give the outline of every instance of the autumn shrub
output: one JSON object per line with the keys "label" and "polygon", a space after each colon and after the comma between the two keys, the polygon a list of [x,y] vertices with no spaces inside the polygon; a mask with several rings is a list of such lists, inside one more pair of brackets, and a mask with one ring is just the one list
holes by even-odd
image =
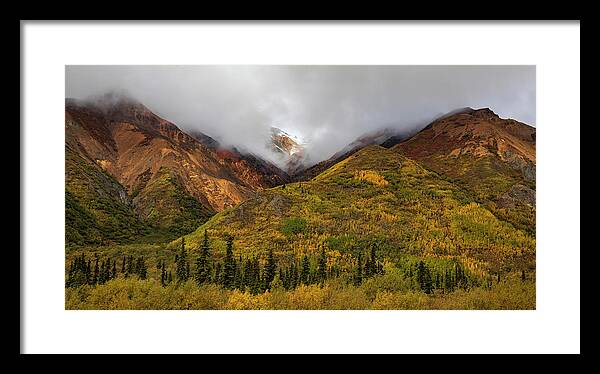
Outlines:
{"label": "autumn shrub", "polygon": [[371,278],[359,286],[355,286],[335,280],[326,281],[323,285],[302,285],[292,290],[287,291],[279,287],[271,291],[255,295],[248,292],[237,290],[230,291],[213,284],[198,286],[192,281],[162,287],[158,281],[117,278],[102,285],[92,286],[87,285],[65,289],[65,310],[87,309],[97,310],[116,309],[152,310],[181,309],[197,310],[214,309],[256,310],[265,309],[325,310],[378,309],[405,310],[436,309],[481,310],[496,310],[503,309],[512,310],[535,309],[535,283],[511,279],[496,283],[489,287],[478,287],[467,290],[460,289],[446,294],[437,291],[429,295],[419,291],[407,289],[400,275],[391,272],[384,276]]}

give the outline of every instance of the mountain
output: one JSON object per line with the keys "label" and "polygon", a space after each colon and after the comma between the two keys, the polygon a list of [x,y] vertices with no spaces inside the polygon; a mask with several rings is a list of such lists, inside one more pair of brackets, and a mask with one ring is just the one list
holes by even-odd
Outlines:
{"label": "mountain", "polygon": [[536,145],[535,128],[511,119],[502,119],[488,108],[476,109],[466,108],[438,119],[409,139],[394,146],[393,150],[419,162],[429,169],[474,192],[478,202],[484,204],[496,215],[529,232],[535,232],[535,187]]}
{"label": "mountain", "polygon": [[221,164],[234,171],[239,178],[252,185],[263,188],[276,186],[290,181],[290,176],[285,172],[270,162],[251,152],[239,150],[237,147],[227,147],[222,145],[216,140],[198,131],[190,131],[190,135],[215,153],[217,158]]}
{"label": "mountain", "polygon": [[271,136],[269,142],[271,149],[283,160],[287,174],[294,175],[304,168],[306,159],[305,148],[303,142],[298,137],[291,135],[284,131],[276,127],[271,127]]}
{"label": "mountain", "polygon": [[[236,250],[244,257],[260,255],[267,249],[273,249],[280,261],[297,261],[305,254],[314,254],[324,247],[328,252],[328,258],[334,262],[352,261],[350,254],[369,248],[369,243],[377,242],[382,255],[390,259],[398,259],[402,256],[411,255],[442,259],[459,259],[475,273],[489,274],[501,268],[528,269],[535,267],[535,236],[499,218],[476,200],[476,193],[464,186],[458,185],[394,150],[375,145],[369,145],[334,165],[309,181],[292,183],[263,191],[233,208],[214,217],[185,238],[190,248],[196,248],[201,242],[206,229],[210,234],[216,252],[224,251],[225,236],[234,235]],[[180,242],[174,241],[171,246],[177,246]]]}
{"label": "mountain", "polygon": [[[102,217],[110,217],[114,212],[113,206],[125,216],[138,221],[130,226],[134,231],[144,232],[143,227],[157,227],[180,234],[192,230],[216,212],[235,205],[262,189],[285,183],[287,176],[274,166],[251,155],[245,156],[234,150],[219,149],[209,144],[208,137],[200,141],[182,131],[174,124],[158,116],[142,104],[130,98],[117,95],[105,95],[92,102],[67,99],[65,108],[66,154],[67,177],[66,182],[67,203],[74,208],[68,212],[67,216],[81,208],[86,212],[72,216],[77,217],[86,215],[102,221]],[[100,196],[105,203],[91,203],[100,201]]]}
{"label": "mountain", "polygon": [[301,170],[294,175],[295,180],[302,181],[310,180],[333,165],[343,160],[363,148],[369,145],[380,145],[386,148],[389,148],[406,139],[407,135],[399,133],[399,130],[387,129],[388,128],[364,134],[336,153],[328,159],[322,161],[305,169]]}

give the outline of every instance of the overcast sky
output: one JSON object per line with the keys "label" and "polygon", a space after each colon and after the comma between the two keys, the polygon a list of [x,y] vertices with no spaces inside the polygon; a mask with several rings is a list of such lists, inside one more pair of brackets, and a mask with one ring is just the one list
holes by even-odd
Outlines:
{"label": "overcast sky", "polygon": [[219,140],[224,144],[244,146],[249,150],[273,160],[265,145],[270,126],[276,126],[307,141],[307,152],[313,162],[327,158],[364,133],[387,127],[400,130],[415,129],[425,126],[435,117],[458,108],[469,107],[475,108],[488,107],[503,118],[513,118],[535,127],[535,66],[229,66],[66,66],[66,97],[84,99],[111,91],[124,91],[144,104],[160,116],[173,122],[184,130],[196,129]]}

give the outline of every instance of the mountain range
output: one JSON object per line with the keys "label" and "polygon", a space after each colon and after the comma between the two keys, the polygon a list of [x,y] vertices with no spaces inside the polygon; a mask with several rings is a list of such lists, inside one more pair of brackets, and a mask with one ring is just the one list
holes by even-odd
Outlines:
{"label": "mountain range", "polygon": [[[328,159],[313,165],[306,165],[306,151],[302,141],[280,129],[273,127],[270,139],[265,139],[285,163],[283,168],[238,147],[224,147],[216,140],[198,131],[186,133],[173,123],[160,117],[135,99],[106,97],[93,102],[66,99],[65,113],[66,243],[73,245],[131,242],[158,233],[168,241],[186,234],[190,245],[198,244],[204,229],[222,233],[214,242],[224,246],[224,234],[235,234],[240,240],[239,246],[254,253],[274,243],[282,255],[315,250],[324,243],[344,254],[346,243],[389,236],[388,245],[400,246],[408,251],[422,251],[449,255],[472,254],[471,258],[484,262],[499,254],[532,258],[535,250],[535,128],[511,119],[502,119],[489,109],[464,108],[439,118],[414,134],[387,129],[363,135]],[[302,230],[291,238],[283,229],[290,222],[300,222]]]}

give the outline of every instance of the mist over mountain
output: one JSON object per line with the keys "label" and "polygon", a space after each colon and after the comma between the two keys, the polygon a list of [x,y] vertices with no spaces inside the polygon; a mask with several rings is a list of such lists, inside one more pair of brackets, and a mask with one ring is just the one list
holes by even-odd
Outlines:
{"label": "mist over mountain", "polygon": [[535,126],[535,66],[232,66],[220,65],[216,66],[66,66],[66,97],[82,99],[112,91],[123,92],[148,106],[154,113],[176,124],[187,133],[198,131],[211,137],[224,146],[243,146],[249,151],[285,169],[287,161],[282,159],[265,140],[271,138],[271,128],[275,127],[304,140],[304,163],[308,166],[329,158],[362,135],[385,129],[414,133],[442,114],[464,107],[491,107],[501,118],[511,118]]}

